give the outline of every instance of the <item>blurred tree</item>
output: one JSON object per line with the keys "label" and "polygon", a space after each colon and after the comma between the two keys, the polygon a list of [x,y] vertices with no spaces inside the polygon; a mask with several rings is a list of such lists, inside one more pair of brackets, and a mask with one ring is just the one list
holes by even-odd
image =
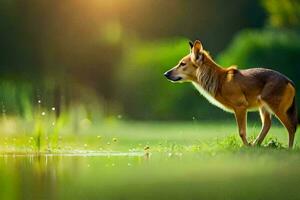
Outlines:
{"label": "blurred tree", "polygon": [[255,27],[261,27],[264,25],[265,13],[260,4],[260,0],[209,0],[188,0],[190,1],[180,0],[162,1],[130,0],[130,4],[124,5],[124,8],[120,10],[121,22],[129,31],[137,33],[142,39],[153,40],[157,40],[165,38],[182,37],[188,38],[192,40],[197,39],[201,39],[212,54],[220,52],[232,38],[233,35],[238,31],[244,28]]}
{"label": "blurred tree", "polygon": [[298,0],[262,0],[262,3],[268,14],[268,25],[273,26],[271,27],[281,28],[300,29],[300,1]]}
{"label": "blurred tree", "polygon": [[[58,1],[46,0],[2,0],[0,4],[0,40],[1,44],[0,55],[0,79],[3,83],[2,88],[6,95],[11,95],[4,100],[4,95],[0,101],[6,103],[8,112],[17,113],[24,113],[23,105],[35,107],[38,99],[42,99],[45,106],[55,105],[59,114],[61,104],[69,105],[73,101],[88,102],[89,96],[97,96],[100,102],[104,102],[106,110],[118,110],[122,106],[130,117],[149,119],[177,119],[190,118],[195,113],[193,108],[198,107],[198,99],[190,103],[189,99],[194,90],[183,90],[177,93],[177,89],[174,89],[174,95],[178,95],[177,100],[168,101],[166,94],[171,94],[171,88],[175,87],[167,82],[162,76],[162,72],[175,63],[186,51],[186,40],[178,39],[170,40],[165,38],[185,38],[194,39],[198,38],[204,41],[205,47],[214,54],[220,51],[238,30],[248,27],[262,27],[264,20],[264,13],[259,4],[259,0],[231,0],[227,1],[219,0],[193,0],[189,1],[181,0],[168,1],[120,0],[103,1],[95,0],[84,1],[80,0],[62,0]],[[189,106],[189,114],[185,116],[179,115],[181,107]],[[210,111],[211,107],[203,107],[204,113],[200,112],[203,116]],[[151,91],[164,85],[164,91]],[[23,103],[18,103],[19,94],[22,94]],[[180,48],[172,49],[178,41]],[[176,111],[178,115],[169,116],[172,111]],[[122,77],[122,85],[115,76]],[[22,89],[26,89],[26,93],[18,92]],[[153,43],[143,41],[159,41]],[[137,56],[136,59],[127,56]],[[121,98],[115,94],[122,94]]]}

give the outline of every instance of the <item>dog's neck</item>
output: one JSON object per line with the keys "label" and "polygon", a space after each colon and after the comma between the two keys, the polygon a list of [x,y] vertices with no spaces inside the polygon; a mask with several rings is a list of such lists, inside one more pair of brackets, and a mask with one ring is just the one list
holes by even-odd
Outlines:
{"label": "dog's neck", "polygon": [[202,62],[198,67],[196,74],[197,80],[196,79],[196,84],[197,84],[212,96],[216,96],[217,91],[219,87],[220,79],[220,74],[222,74],[223,69],[210,58],[210,56],[206,55],[205,54]]}

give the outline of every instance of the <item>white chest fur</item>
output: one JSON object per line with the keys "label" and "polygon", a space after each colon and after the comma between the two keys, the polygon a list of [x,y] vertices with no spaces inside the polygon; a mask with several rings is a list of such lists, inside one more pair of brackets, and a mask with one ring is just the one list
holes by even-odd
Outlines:
{"label": "white chest fur", "polygon": [[212,95],[205,90],[197,83],[192,82],[194,83],[193,84],[195,87],[200,93],[202,95],[212,104],[220,108],[225,111],[230,112],[231,112],[233,111],[227,108],[213,97]]}

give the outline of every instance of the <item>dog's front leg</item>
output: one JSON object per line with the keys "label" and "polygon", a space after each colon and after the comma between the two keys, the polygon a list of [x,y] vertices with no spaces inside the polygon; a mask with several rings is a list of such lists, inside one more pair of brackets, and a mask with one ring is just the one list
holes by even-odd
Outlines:
{"label": "dog's front leg", "polygon": [[238,128],[239,134],[244,144],[244,145],[249,146],[249,144],[246,137],[247,121],[247,110],[244,108],[238,108],[236,109],[235,110],[235,115],[236,121],[238,125]]}

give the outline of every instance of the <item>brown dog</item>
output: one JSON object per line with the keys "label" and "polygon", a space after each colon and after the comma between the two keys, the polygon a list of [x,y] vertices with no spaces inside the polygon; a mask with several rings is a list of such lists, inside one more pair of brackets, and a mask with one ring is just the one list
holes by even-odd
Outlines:
{"label": "brown dog", "polygon": [[178,65],[168,71],[164,74],[168,79],[174,82],[191,82],[199,91],[206,98],[213,104],[221,108],[226,111],[233,112],[237,121],[240,137],[245,145],[249,145],[246,136],[247,110],[258,109],[262,122],[262,128],[260,134],[255,140],[253,144],[261,145],[271,126],[271,115],[274,114],[282,123],[288,131],[289,135],[289,148],[293,147],[294,138],[298,123],[295,96],[296,91],[294,83],[281,73],[269,69],[257,68],[243,70],[239,70],[235,67],[223,68],[216,64],[206,51],[204,50],[200,41],[196,40],[194,43],[190,43],[191,50],[190,54],[182,58]]}

